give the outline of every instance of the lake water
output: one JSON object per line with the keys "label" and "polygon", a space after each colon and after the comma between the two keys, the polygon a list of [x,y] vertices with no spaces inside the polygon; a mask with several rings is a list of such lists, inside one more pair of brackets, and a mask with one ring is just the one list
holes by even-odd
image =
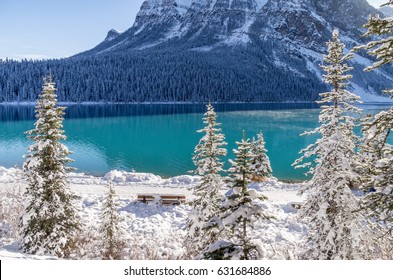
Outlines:
{"label": "lake water", "polygon": [[[164,176],[174,176],[184,174],[195,168],[191,159],[195,146],[202,135],[195,131],[204,127],[202,120],[206,105],[185,105],[142,104],[138,105],[71,105],[67,108],[64,125],[68,140],[64,143],[74,152],[70,157],[76,161],[71,164],[81,172],[96,175],[102,175],[113,169],[142,172],[149,172]],[[215,108],[228,144],[228,158],[233,158],[232,149],[236,147],[235,142],[241,140],[243,128],[250,139],[262,129],[264,134],[269,156],[271,160],[274,176],[287,180],[304,180],[303,170],[295,170],[291,165],[298,156],[299,151],[315,141],[316,137],[298,136],[303,132],[315,128],[318,124],[319,108],[314,104],[217,104]],[[27,148],[31,143],[23,133],[34,127],[34,107],[28,106],[0,105],[0,166],[10,167],[22,165]],[[366,113],[375,113],[388,106],[364,106]]]}

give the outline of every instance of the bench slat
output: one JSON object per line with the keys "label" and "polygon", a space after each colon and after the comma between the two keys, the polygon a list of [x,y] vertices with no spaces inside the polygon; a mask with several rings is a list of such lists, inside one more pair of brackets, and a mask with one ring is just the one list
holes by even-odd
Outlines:
{"label": "bench slat", "polygon": [[172,204],[170,205],[184,203],[186,202],[186,197],[185,195],[167,194],[169,195],[163,194],[153,194],[155,195],[149,194],[138,194],[137,196],[137,200],[141,202],[146,202],[158,201],[162,204]]}

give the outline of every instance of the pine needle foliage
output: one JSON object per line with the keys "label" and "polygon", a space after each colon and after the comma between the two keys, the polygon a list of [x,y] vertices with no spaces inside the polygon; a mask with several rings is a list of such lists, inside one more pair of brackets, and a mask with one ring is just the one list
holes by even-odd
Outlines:
{"label": "pine needle foliage", "polygon": [[222,207],[220,217],[215,221],[223,230],[222,238],[213,244],[203,252],[203,259],[238,259],[245,260],[258,259],[262,258],[261,251],[258,244],[251,237],[251,233],[255,226],[255,222],[262,221],[270,221],[273,217],[266,209],[262,202],[268,198],[249,187],[255,172],[253,168],[253,162],[252,145],[250,139],[246,139],[245,132],[243,132],[243,138],[240,142],[236,142],[238,148],[233,151],[236,157],[235,160],[230,160],[231,168],[228,170],[229,176],[227,184],[230,188],[226,195],[226,200]]}
{"label": "pine needle foliage", "polygon": [[[370,210],[370,215],[382,222],[389,233],[392,234],[393,230],[393,178],[392,174],[393,170],[393,147],[387,142],[393,127],[393,106],[390,109],[380,112],[374,116],[370,116],[363,120],[362,129],[363,133],[362,146],[359,155],[359,168],[362,172],[362,188],[368,194],[363,201],[363,208]],[[393,62],[393,17],[380,18],[380,15],[371,15],[365,26],[367,30],[364,36],[372,36],[374,40],[362,46],[354,48],[354,51],[364,49],[376,58],[376,62],[364,70],[371,71]],[[381,6],[393,6],[393,1],[389,1]],[[389,89],[384,91],[389,94],[393,94],[393,90]]]}
{"label": "pine needle foliage", "polygon": [[111,181],[109,181],[107,194],[103,203],[101,211],[101,221],[100,232],[102,236],[101,253],[102,258],[108,260],[120,260],[123,258],[124,252],[123,253],[126,243],[126,235],[125,230],[123,224],[123,220],[117,209],[115,200],[116,196],[115,190]]}
{"label": "pine needle foliage", "polygon": [[267,154],[267,150],[265,147],[265,143],[262,131],[261,130],[259,134],[257,134],[257,138],[253,137],[251,144],[251,151],[252,155],[251,160],[251,169],[253,170],[254,174],[253,180],[257,179],[261,179],[271,177],[272,171],[270,160]]}
{"label": "pine needle foliage", "polygon": [[[318,103],[323,104],[319,119],[321,125],[313,131],[304,134],[319,134],[320,138],[313,144],[300,152],[304,155],[293,164],[297,167],[308,167],[308,174],[314,175],[302,192],[307,192],[308,196],[299,213],[300,218],[309,225],[309,234],[301,257],[307,259],[354,259],[365,258],[367,254],[362,244],[367,237],[368,232],[363,214],[358,211],[358,200],[353,194],[351,189],[359,177],[355,170],[355,149],[358,140],[354,133],[354,116],[362,111],[354,105],[360,102],[360,98],[347,90],[348,80],[352,77],[348,73],[352,68],[348,66],[347,61],[353,57],[352,53],[345,55],[344,51],[345,46],[340,42],[338,30],[333,30],[332,39],[327,43],[328,51],[324,58],[324,63],[321,67],[325,71],[324,78],[325,82],[331,86],[331,91],[320,94],[321,99]],[[307,163],[305,159],[310,159]]]}
{"label": "pine needle foliage", "polygon": [[196,132],[204,134],[195,148],[193,159],[196,169],[193,173],[201,176],[201,182],[192,190],[195,197],[192,203],[193,209],[189,217],[187,224],[188,233],[187,234],[185,244],[189,255],[196,257],[204,248],[217,241],[220,231],[217,227],[210,224],[210,220],[217,216],[224,199],[221,189],[224,185],[223,179],[220,174],[223,170],[223,163],[222,158],[227,154],[225,138],[220,127],[221,123],[217,123],[217,116],[213,106],[209,103],[207,106],[207,110],[204,115],[203,122],[206,126],[202,129]]}
{"label": "pine needle foliage", "polygon": [[23,166],[24,175],[28,184],[25,194],[26,204],[24,214],[21,220],[21,228],[22,236],[21,247],[24,252],[32,254],[48,254],[60,257],[69,257],[75,246],[74,240],[81,226],[78,211],[74,204],[75,197],[67,183],[67,172],[73,170],[66,165],[72,161],[68,157],[71,153],[62,142],[66,137],[63,130],[63,117],[65,108],[57,106],[56,89],[51,77],[47,77],[45,81],[42,92],[36,106],[36,119],[35,128],[26,132],[28,138],[35,142],[28,149],[25,162]]}

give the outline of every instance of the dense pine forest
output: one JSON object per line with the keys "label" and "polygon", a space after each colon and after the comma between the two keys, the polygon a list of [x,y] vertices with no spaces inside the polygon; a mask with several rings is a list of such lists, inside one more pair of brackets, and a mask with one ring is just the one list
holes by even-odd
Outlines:
{"label": "dense pine forest", "polygon": [[[88,57],[40,61],[17,61],[7,60],[0,63],[0,102],[10,102],[35,101],[42,85],[42,77],[52,71],[54,80],[58,86],[58,101],[79,102],[202,102],[210,101],[225,102],[290,101],[308,101],[317,99],[317,93],[325,89],[323,83],[316,78],[301,74],[296,75],[289,69],[285,70],[275,67],[274,62],[269,60],[273,46],[268,44],[258,47],[245,47],[240,50],[219,49],[212,52],[165,50],[157,49]],[[295,57],[291,59],[295,65],[300,58]],[[310,74],[305,67],[304,72]]]}

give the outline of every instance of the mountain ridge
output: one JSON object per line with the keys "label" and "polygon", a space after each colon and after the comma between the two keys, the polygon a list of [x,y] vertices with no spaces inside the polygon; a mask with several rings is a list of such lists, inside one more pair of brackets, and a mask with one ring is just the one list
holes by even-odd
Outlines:
{"label": "mountain ridge", "polygon": [[[265,102],[312,101],[317,99],[319,93],[328,90],[322,79],[321,65],[326,49],[326,42],[330,40],[333,29],[339,29],[342,41],[347,45],[346,53],[354,46],[367,42],[367,38],[361,37],[364,32],[362,28],[370,13],[380,13],[364,0],[201,0],[148,0],[143,2],[133,25],[122,33],[110,29],[106,38],[94,48],[67,59],[42,62],[34,62],[34,66],[21,64],[0,64],[5,70],[0,72],[0,101],[34,100],[40,89],[37,81],[32,88],[25,87],[25,80],[39,79],[51,68],[59,87],[58,93],[60,101],[149,102]],[[372,58],[362,52],[355,55],[350,65],[354,67],[350,89],[361,96],[365,102],[384,102],[389,99],[380,96],[383,89],[388,88],[393,81],[393,71],[387,66],[364,75],[363,69],[372,64]]]}
{"label": "mountain ridge", "polygon": [[[131,48],[139,49],[153,46],[174,38],[179,40],[184,39],[189,41],[211,36],[212,42],[228,42],[228,38],[232,37],[232,42],[238,38],[240,43],[250,42],[250,34],[259,37],[267,35],[302,41],[307,40],[312,41],[318,45],[320,51],[326,41],[326,37],[330,35],[333,28],[338,28],[346,35],[361,37],[362,32],[360,28],[366,21],[370,13],[378,13],[376,9],[369,5],[366,0],[330,0],[321,2],[316,0],[148,0],[144,1],[132,27],[122,34],[121,38],[111,45],[111,51],[129,43]],[[146,37],[146,33],[152,33],[156,30],[159,30],[158,34],[150,39],[149,46],[145,46],[142,37]],[[315,35],[324,35],[319,38]],[[99,43],[98,48],[102,47]]]}
{"label": "mountain ridge", "polygon": [[[366,39],[361,37],[364,32],[361,25],[365,24],[369,15],[378,11],[365,0],[329,0],[325,1],[311,0],[148,0],[144,1],[132,27],[118,37],[109,46],[105,41],[93,49],[83,53],[82,56],[99,55],[115,52],[139,51],[157,48],[175,48],[184,51],[198,51],[209,52],[221,48],[240,48],[260,44],[260,41],[272,41],[274,45],[279,47],[270,55],[278,68],[290,68],[294,74],[310,76],[314,75],[321,81],[322,71],[318,68],[322,61],[322,57],[326,49],[326,43],[330,38],[333,29],[339,29],[343,41],[347,46],[348,50],[354,46],[364,43]],[[363,66],[369,62],[370,57],[357,55],[354,63],[355,71],[359,77],[351,88],[368,100],[377,100],[382,87],[388,85],[390,74],[383,74],[381,70],[378,75],[383,76],[383,86],[379,87],[368,86],[369,81],[376,78],[366,79],[361,73]],[[303,63],[309,71],[308,75],[301,70],[288,64],[287,55],[300,57],[304,59]]]}

